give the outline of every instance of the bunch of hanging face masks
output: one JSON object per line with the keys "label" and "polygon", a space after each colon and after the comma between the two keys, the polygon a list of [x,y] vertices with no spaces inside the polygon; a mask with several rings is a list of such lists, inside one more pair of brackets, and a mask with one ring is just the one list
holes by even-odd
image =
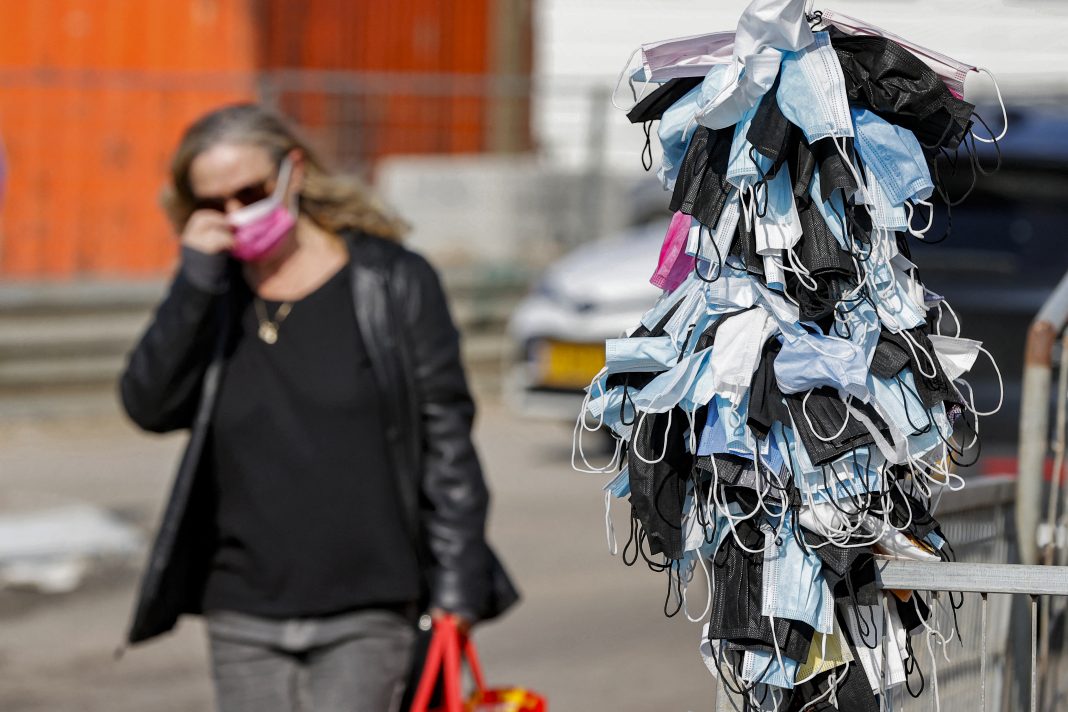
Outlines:
{"label": "bunch of hanging face masks", "polygon": [[[656,122],[664,159],[659,173],[674,212],[652,280],[665,293],[628,335],[606,343],[606,367],[591,384],[575,432],[576,470],[616,474],[605,488],[610,547],[615,541],[608,498],[629,498],[632,516],[623,558],[669,574],[665,612],[704,622],[701,651],[709,668],[746,709],[877,710],[881,691],[902,684],[920,694],[910,634],[935,633],[938,605],[917,594],[880,592],[875,585],[875,555],[926,561],[950,560],[952,552],[930,510],[942,490],[964,485],[953,469],[978,457],[978,411],[965,377],[984,348],[963,337],[947,303],[922,285],[909,255],[909,239],[926,239],[935,208],[955,202],[943,192],[934,158],[973,142],[974,106],[962,99],[965,65],[890,37],[851,18],[827,12],[804,21],[794,0],[763,0],[750,5],[736,33],[716,33],[646,47],[638,79],[655,88],[629,111],[635,123]],[[618,440],[615,454],[606,466],[591,465],[582,448],[583,433],[608,428]],[[693,598],[703,588],[703,612]]]}

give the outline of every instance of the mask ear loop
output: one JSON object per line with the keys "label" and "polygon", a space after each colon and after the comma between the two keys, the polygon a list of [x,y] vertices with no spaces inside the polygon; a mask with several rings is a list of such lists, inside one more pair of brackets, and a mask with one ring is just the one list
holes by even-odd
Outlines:
{"label": "mask ear loop", "polygon": [[[941,322],[943,318],[943,305],[945,301],[944,299],[938,303],[938,315],[935,324],[935,334],[941,336],[945,336],[941,330]],[[956,332],[953,338],[959,338],[961,326],[956,314],[955,314],[950,307],[950,314],[954,319],[956,328]]]}
{"label": "mask ear loop", "polygon": [[[899,374],[894,376],[894,382],[897,383],[901,396],[907,422],[913,429],[912,436],[929,433],[934,424],[933,419],[926,408],[916,389],[906,389],[903,378]],[[923,426],[918,426],[913,422],[909,404],[909,395],[913,396],[921,409],[927,417],[928,423]]]}
{"label": "mask ear loop", "polygon": [[[756,152],[755,147],[750,146],[748,157],[753,164],[757,172],[757,179],[753,186],[754,208],[756,216],[762,218],[766,217],[770,198],[767,184],[769,179],[767,175],[761,168],[756,156]],[[760,207],[760,201],[761,187],[763,190],[763,208]]]}
{"label": "mask ear loop", "polygon": [[845,431],[850,421],[850,415],[848,405],[854,396],[848,395],[845,401],[847,408],[846,416],[840,429],[834,434],[828,437],[821,436],[816,428],[807,411],[807,403],[814,390],[810,389],[805,395],[802,400],[802,414],[810,430],[817,439],[825,443],[831,443],[837,440]]}
{"label": "mask ear loop", "polygon": [[991,353],[983,347],[979,345],[978,350],[983,353],[989,358],[997,376],[999,385],[999,394],[998,403],[993,410],[983,412],[974,409],[973,403],[973,411],[976,416],[990,416],[995,414],[1000,411],[1004,401],[1004,383],[1000,369]]}
{"label": "mask ear loop", "polygon": [[[972,169],[972,177],[970,185],[959,197],[951,198],[943,185],[938,159],[932,161],[933,169],[932,180],[940,196],[947,207],[947,216],[949,223],[946,234],[938,240],[928,241],[932,244],[936,244],[945,240],[951,232],[952,216],[952,208],[959,205],[971,195],[978,183],[978,175],[979,171],[973,159],[969,157],[969,164]],[[950,160],[948,151],[944,148],[939,151],[953,170],[952,175],[956,176],[959,151],[959,145],[954,152],[954,158]]]}
{"label": "mask ear loop", "polygon": [[798,712],[807,712],[814,709],[826,699],[830,705],[839,710],[841,707],[837,699],[837,689],[845,680],[850,673],[850,668],[849,664],[839,666],[843,668],[840,675],[832,672],[828,681],[828,689],[816,697],[807,702]]}
{"label": "mask ear loop", "polygon": [[1006,107],[996,78],[987,68],[977,68],[977,73],[984,73],[988,75],[994,84],[997,98],[1003,117],[1003,126],[1000,132],[996,137],[991,133],[990,138],[984,138],[976,135],[974,131],[970,131],[972,137],[981,142],[990,144],[1002,140],[1007,132],[1008,124]]}
{"label": "mask ear loop", "polygon": [[671,427],[674,409],[673,407],[668,413],[668,420],[665,429],[664,447],[661,455],[657,459],[653,460],[646,459],[638,450],[637,445],[638,435],[650,411],[643,411],[635,426],[630,445],[630,453],[634,454],[639,460],[646,464],[653,465],[659,464],[665,459],[669,446],[669,442],[667,435]]}
{"label": "mask ear loop", "polygon": [[[900,333],[903,339],[909,347],[918,370],[923,377],[930,379],[938,378],[938,370],[937,363],[933,357],[924,346],[920,345],[917,339],[907,330],[902,330]],[[924,371],[919,358],[920,352],[925,356],[928,364],[932,368],[930,373]]]}
{"label": "mask ear loop", "polygon": [[613,521],[611,515],[610,505],[611,495],[611,491],[606,491],[604,500],[605,502],[605,514],[606,534],[609,552],[611,556],[615,557],[618,553],[618,541],[616,535]]}
{"label": "mask ear loop", "polygon": [[692,623],[701,623],[710,614],[713,592],[713,588],[712,577],[704,560],[705,558],[699,549],[697,552],[697,561],[703,570],[706,581],[706,606],[700,615],[696,617],[691,617],[686,601],[686,594],[688,591],[688,585],[683,592],[683,612],[687,619]]}
{"label": "mask ear loop", "polygon": [[918,239],[923,240],[927,232],[929,232],[933,225],[934,215],[934,205],[929,201],[924,200],[914,201],[918,205],[923,205],[929,208],[929,218],[926,226],[922,229],[914,229],[912,225],[912,219],[916,209],[910,201],[906,201],[904,205],[907,211],[907,224],[908,222],[907,232]]}
{"label": "mask ear loop", "polygon": [[729,527],[733,538],[737,546],[744,551],[751,554],[764,554],[769,547],[766,543],[764,547],[757,549],[750,549],[743,544],[735,526],[736,521],[745,521],[757,515],[763,508],[763,493],[757,489],[758,498],[758,502],[751,512],[742,516],[736,516],[730,513],[726,500],[720,501],[717,492],[715,499],[717,508],[727,521]]}
{"label": "mask ear loop", "polygon": [[[617,109],[627,112],[634,108],[644,97],[644,92],[650,83],[649,78],[644,81],[641,98],[636,97],[634,103],[628,107],[622,106],[617,102],[616,97],[620,87],[634,57],[641,51],[640,45],[630,53],[625,63],[619,72],[611,96],[612,105]],[[633,92],[633,80],[630,80],[632,92]]]}
{"label": "mask ear loop", "polygon": [[[962,378],[954,380],[954,384],[962,384],[968,391],[967,401],[964,405],[966,405],[965,412],[970,411],[975,418],[975,423],[971,426],[974,432],[972,442],[963,449],[966,450],[975,445],[979,440],[980,420],[975,416],[974,395],[974,391],[968,382]],[[965,418],[963,412],[960,417]]]}
{"label": "mask ear loop", "polygon": [[[609,463],[602,467],[596,467],[589,462],[582,445],[582,431],[595,432],[604,426],[605,411],[607,406],[607,393],[600,381],[607,369],[602,369],[594,378],[584,398],[573,432],[571,458],[571,468],[577,472],[588,474],[606,474],[615,469],[621,454],[622,440],[617,440],[615,450]],[[601,391],[601,410],[597,426],[590,428],[585,421],[590,400],[593,394],[593,387],[595,383]],[[585,470],[577,464],[576,453],[580,456]]]}
{"label": "mask ear loop", "polygon": [[653,165],[653,157],[651,135],[652,119],[643,123],[643,130],[645,139],[641,153],[641,161],[644,171],[650,172]]}
{"label": "mask ear loop", "polygon": [[[708,228],[703,223],[699,223],[699,228],[697,246],[697,251],[695,257],[694,272],[701,281],[707,284],[711,284],[717,281],[722,276],[723,268],[723,258],[715,241],[712,230]],[[701,248],[702,239],[705,230],[708,230],[709,237],[709,241],[716,253],[716,273],[714,277],[707,277],[700,272],[700,262],[702,261]]]}

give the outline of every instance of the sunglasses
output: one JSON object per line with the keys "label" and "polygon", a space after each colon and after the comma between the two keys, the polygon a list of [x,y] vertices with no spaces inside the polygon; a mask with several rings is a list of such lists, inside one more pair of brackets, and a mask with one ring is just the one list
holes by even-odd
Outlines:
{"label": "sunglasses", "polygon": [[211,210],[225,213],[227,205],[230,200],[235,200],[243,206],[247,206],[265,199],[271,195],[274,189],[268,189],[269,183],[273,182],[273,179],[266,179],[257,183],[247,185],[228,195],[195,197],[193,203],[194,210]]}

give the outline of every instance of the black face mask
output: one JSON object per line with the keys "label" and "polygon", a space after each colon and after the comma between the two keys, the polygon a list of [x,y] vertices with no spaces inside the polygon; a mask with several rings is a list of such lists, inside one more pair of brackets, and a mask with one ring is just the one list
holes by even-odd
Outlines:
{"label": "black face mask", "polygon": [[772,160],[773,164],[764,177],[765,181],[772,179],[792,154],[796,154],[798,143],[803,139],[800,129],[788,120],[782,112],[778,104],[777,97],[779,80],[777,76],[775,82],[762,98],[752,119],[746,138],[757,152]]}
{"label": "black face mask", "polygon": [[797,212],[802,229],[802,236],[795,248],[799,260],[809,272],[817,287],[811,290],[809,285],[804,285],[792,271],[786,275],[786,285],[789,292],[798,303],[802,320],[820,323],[833,317],[836,308],[844,294],[852,289],[857,281],[857,271],[851,256],[842,250],[818,210],[810,204],[802,205]]}
{"label": "black face mask", "polygon": [[695,131],[680,168],[670,204],[672,212],[679,211],[692,216],[711,229],[715,229],[732,187],[725,178],[731,147],[733,127],[714,131],[700,125]]}
{"label": "black face mask", "polygon": [[[785,400],[794,422],[802,444],[814,465],[824,464],[863,445],[872,444],[874,440],[863,424],[856,418],[850,418],[843,430],[842,426],[848,412],[845,404],[834,389],[827,387],[813,389],[805,407],[806,419],[801,407],[806,393],[786,394]],[[865,414],[889,438],[889,430],[869,404],[855,402],[853,406]],[[808,425],[809,419],[822,437],[827,438],[842,429],[841,433],[829,443],[817,438]]]}
{"label": "black face mask", "polygon": [[[634,438],[627,456],[631,490],[630,500],[634,516],[640,521],[648,540],[649,552],[654,555],[662,553],[670,559],[677,560],[683,558],[682,512],[687,482],[694,464],[693,456],[685,450],[689,427],[686,413],[677,408],[672,412],[647,414],[639,430],[635,424]],[[663,460],[651,465],[633,454],[636,447],[645,459],[656,459],[666,450]]]}
{"label": "black face mask", "polygon": [[939,76],[923,62],[899,44],[885,38],[869,36],[850,36],[832,27],[829,34],[843,71],[850,104],[867,107],[886,120],[912,131],[923,146],[931,151],[941,146],[953,151],[969,131],[974,105],[954,97]]}
{"label": "black face mask", "polygon": [[639,102],[628,112],[627,117],[630,122],[636,124],[654,120],[659,120],[665,112],[669,108],[686,94],[703,81],[703,77],[682,77],[671,79],[660,86]]}
{"label": "black face mask", "polygon": [[772,426],[776,422],[789,422],[789,413],[774,373],[773,363],[782,346],[778,339],[773,337],[766,342],[750,385],[750,398],[746,423],[761,441],[767,438]]}
{"label": "black face mask", "polygon": [[870,366],[870,371],[874,376],[884,379],[892,379],[904,369],[910,362],[911,354],[899,336],[882,329]]}
{"label": "black face mask", "polygon": [[[847,197],[852,195],[858,187],[852,173],[847,167],[844,159],[834,144],[834,138],[826,137],[811,144],[810,149],[820,170],[820,191],[821,199],[826,203],[836,189],[841,189]],[[848,137],[845,140],[845,155],[853,155],[853,139]]]}
{"label": "black face mask", "polygon": [[[709,623],[709,639],[723,641],[748,649],[773,651],[777,639],[784,656],[797,660],[805,660],[815,630],[804,623],[783,618],[775,619],[774,636],[769,618],[762,615],[763,579],[763,554],[747,552],[739,546],[733,535],[728,533],[712,560],[712,572],[715,588]],[[735,523],[735,531],[746,548],[755,550],[764,548],[764,534],[754,521],[758,516]],[[731,487],[730,494],[742,499],[741,505],[746,512],[757,506],[754,492]]]}

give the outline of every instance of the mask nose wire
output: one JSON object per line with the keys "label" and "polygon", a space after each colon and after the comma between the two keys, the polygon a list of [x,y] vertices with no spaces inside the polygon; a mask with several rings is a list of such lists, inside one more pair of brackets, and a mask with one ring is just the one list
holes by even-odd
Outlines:
{"label": "mask nose wire", "polygon": [[1003,118],[1003,125],[1001,130],[997,136],[992,135],[988,138],[977,136],[974,131],[970,131],[973,138],[983,143],[992,144],[1003,139],[1007,132],[1008,124],[1006,108],[999,85],[996,78],[993,73],[986,68],[977,68],[977,73],[984,73],[990,78],[994,85],[996,94]]}

